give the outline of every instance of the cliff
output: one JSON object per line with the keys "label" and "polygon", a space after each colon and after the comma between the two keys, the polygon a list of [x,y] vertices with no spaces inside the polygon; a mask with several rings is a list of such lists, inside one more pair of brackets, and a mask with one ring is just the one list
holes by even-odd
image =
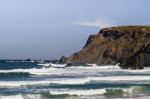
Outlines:
{"label": "cliff", "polygon": [[80,51],[75,53],[66,59],[65,59],[67,63],[80,62],[92,63],[103,64],[113,64],[120,63],[121,67],[121,68],[125,68],[140,69],[144,67],[145,66],[150,66],[150,26],[119,26],[117,27],[105,28],[101,30],[100,31],[98,34],[94,35],[90,35],[85,45]]}

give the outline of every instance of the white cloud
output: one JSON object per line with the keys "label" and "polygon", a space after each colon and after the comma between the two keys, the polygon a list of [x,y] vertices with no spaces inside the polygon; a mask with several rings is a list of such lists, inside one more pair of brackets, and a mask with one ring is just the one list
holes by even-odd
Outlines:
{"label": "white cloud", "polygon": [[96,19],[85,21],[75,23],[75,25],[89,26],[91,27],[104,28],[114,26],[112,23],[113,22],[108,22],[108,20],[101,18],[96,18]]}

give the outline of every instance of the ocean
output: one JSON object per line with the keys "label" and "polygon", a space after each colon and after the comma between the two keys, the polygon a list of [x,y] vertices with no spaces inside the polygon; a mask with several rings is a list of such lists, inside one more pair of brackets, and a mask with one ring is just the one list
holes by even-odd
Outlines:
{"label": "ocean", "polygon": [[0,61],[0,99],[123,99],[150,99],[149,94],[150,96],[150,68],[147,67],[143,70],[125,70],[121,69],[116,66],[109,65],[105,66],[104,65],[100,66],[95,65],[91,66],[74,66],[62,68],[58,68],[43,66],[45,65],[41,66],[36,62],[31,62],[7,60],[2,60],[4,61]]}

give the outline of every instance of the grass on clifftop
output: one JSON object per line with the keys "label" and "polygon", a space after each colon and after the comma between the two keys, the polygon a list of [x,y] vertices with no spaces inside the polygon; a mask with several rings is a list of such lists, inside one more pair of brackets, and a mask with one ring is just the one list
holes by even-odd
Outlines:
{"label": "grass on clifftop", "polygon": [[150,26],[146,25],[148,26],[143,26],[145,25],[141,26],[143,25],[139,26],[119,26],[107,28],[103,29],[105,30],[109,30],[107,29],[111,30],[124,31],[150,31]]}

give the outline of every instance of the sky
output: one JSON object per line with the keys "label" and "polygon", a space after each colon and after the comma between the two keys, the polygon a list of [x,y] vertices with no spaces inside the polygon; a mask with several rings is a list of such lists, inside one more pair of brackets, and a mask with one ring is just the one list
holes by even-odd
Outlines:
{"label": "sky", "polygon": [[68,56],[75,52],[80,50],[84,45],[89,35],[97,33],[100,29],[107,27],[122,25],[149,25],[150,21],[150,14],[149,10],[150,8],[149,3],[150,5],[150,0],[0,0],[0,59],[24,59],[28,58],[35,59],[59,59],[63,55]]}

